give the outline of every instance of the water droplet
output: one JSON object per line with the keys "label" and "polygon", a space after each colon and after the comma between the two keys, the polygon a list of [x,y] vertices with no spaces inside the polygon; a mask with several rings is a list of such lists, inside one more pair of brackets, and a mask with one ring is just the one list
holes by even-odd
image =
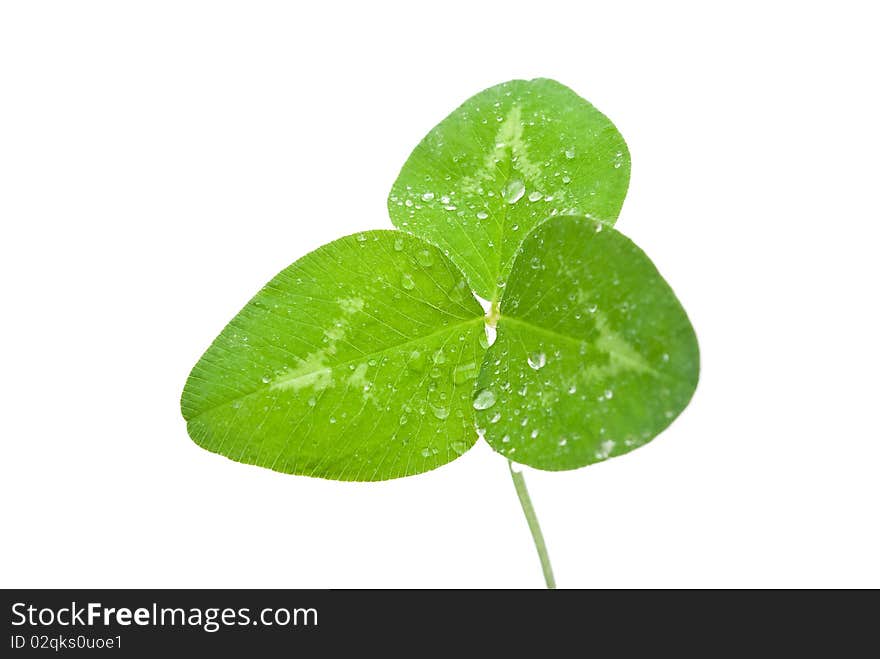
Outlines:
{"label": "water droplet", "polygon": [[403,426],[404,424],[405,426],[408,421],[408,417],[406,415],[402,415],[399,419],[399,425]]}
{"label": "water droplet", "polygon": [[534,429],[531,433],[531,438],[533,439],[537,438],[539,434],[539,430],[538,429]]}
{"label": "water droplet", "polygon": [[510,179],[502,189],[501,194],[503,199],[510,204],[514,204],[521,199],[525,192],[525,187],[523,182],[518,179]]}
{"label": "water droplet", "polygon": [[426,366],[426,357],[419,351],[417,350],[412,352],[407,363],[408,367],[412,370],[420,373],[424,371]]}
{"label": "water droplet", "polygon": [[234,409],[238,409],[240,408],[242,404],[240,399],[237,399],[232,402],[231,407]]}
{"label": "water droplet", "polygon": [[442,349],[438,349],[433,356],[433,363],[438,365],[442,365],[446,362],[446,358],[444,353]]}
{"label": "water droplet", "polygon": [[510,441],[510,436],[508,435],[506,435],[502,437],[502,442],[505,443],[509,443]]}
{"label": "water droplet", "polygon": [[408,207],[412,207],[413,205],[413,204],[412,200],[408,199],[406,200],[405,201],[405,206]]}
{"label": "water droplet", "polygon": [[422,200],[426,201],[430,201],[434,199],[434,194],[431,192],[427,192],[421,195]]}
{"label": "water droplet", "polygon": [[662,356],[662,361],[664,362],[668,362],[670,358],[669,354],[665,353]]}
{"label": "water droplet", "polygon": [[541,263],[540,259],[536,256],[531,259],[530,264],[531,268],[534,269],[538,269],[541,267]]}
{"label": "water droplet", "polygon": [[566,438],[562,438],[558,441],[558,445],[560,446],[564,446],[567,444],[567,440]]}
{"label": "water droplet", "polygon": [[266,375],[262,376],[261,380],[264,384],[268,384],[271,380],[270,376]]}
{"label": "water droplet", "polygon": [[394,250],[398,252],[402,251],[404,247],[404,243],[402,239],[396,239],[394,243]]}
{"label": "water droplet", "polygon": [[356,240],[357,238],[357,241],[362,243],[366,241],[367,239],[366,235],[364,234],[358,234]]}
{"label": "water droplet", "polygon": [[307,402],[308,406],[312,408],[316,406],[317,402],[316,398],[314,397],[310,397]]}
{"label": "water droplet", "polygon": [[463,441],[458,440],[454,441],[450,445],[453,451],[459,455],[463,454],[468,448],[467,444]]}
{"label": "water droplet", "polygon": [[410,274],[404,273],[401,278],[401,286],[407,290],[411,290],[415,288],[415,282]]}
{"label": "water droplet", "polygon": [[567,184],[571,182],[571,177],[567,175],[566,175],[562,177],[562,182],[565,184]]}
{"label": "water droplet", "polygon": [[527,360],[530,367],[534,370],[539,370],[545,366],[546,362],[546,355],[541,352],[530,353]]}
{"label": "water droplet", "polygon": [[432,410],[434,415],[437,419],[442,420],[448,418],[449,414],[449,409],[445,407],[441,406],[432,406]]}
{"label": "water droplet", "polygon": [[330,418],[329,416],[329,423],[331,424],[335,424],[337,421],[335,417],[331,416]]}
{"label": "water droplet", "polygon": [[490,389],[483,389],[476,394],[473,401],[473,407],[477,410],[485,410],[494,406],[496,399],[494,392]]}
{"label": "water droplet", "polygon": [[425,267],[429,267],[433,265],[434,261],[432,254],[427,250],[422,250],[416,255],[416,260],[421,266]]}
{"label": "water droplet", "polygon": [[481,220],[487,219],[489,214],[483,211],[481,211],[476,213],[476,217]]}
{"label": "water droplet", "polygon": [[604,397],[607,399],[612,399],[613,397],[613,391],[610,389],[608,389],[604,391]]}
{"label": "water droplet", "polygon": [[569,148],[565,150],[565,155],[567,159],[572,159],[576,156],[576,152],[574,147],[569,147]]}
{"label": "water droplet", "polygon": [[480,345],[485,348],[491,347],[495,343],[497,336],[497,328],[487,323],[485,326],[485,336],[480,336]]}
{"label": "water droplet", "polygon": [[420,452],[422,456],[422,457],[427,458],[431,456],[432,452],[430,448],[426,447],[427,448],[423,448]]}
{"label": "water droplet", "polygon": [[601,222],[597,222],[595,227],[595,231],[596,233],[600,233],[603,229],[603,225]]}
{"label": "water droplet", "polygon": [[577,391],[577,389],[575,385],[573,385],[569,387],[568,392],[570,394],[575,394]]}
{"label": "water droplet", "polygon": [[501,420],[502,416],[500,412],[497,412],[492,418],[490,422],[494,424],[497,423]]}
{"label": "water droplet", "polygon": [[532,191],[528,196],[528,200],[531,202],[535,202],[540,201],[543,195],[541,192],[536,191]]}

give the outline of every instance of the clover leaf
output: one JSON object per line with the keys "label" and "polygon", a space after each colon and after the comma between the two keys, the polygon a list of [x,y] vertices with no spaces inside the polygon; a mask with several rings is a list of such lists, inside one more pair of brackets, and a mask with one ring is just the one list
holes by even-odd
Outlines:
{"label": "clover leaf", "polygon": [[398,231],[372,231],[337,240],[300,259],[269,282],[230,322],[195,366],[183,391],[182,408],[190,436],[204,448],[242,462],[286,472],[342,480],[381,480],[421,473],[453,460],[475,443],[472,392],[486,346],[482,310],[459,273],[438,249]]}
{"label": "clover leaf", "polygon": [[[392,222],[404,231],[372,231],[339,239],[303,257],[276,276],[234,317],[195,365],[184,388],[181,406],[190,436],[200,446],[235,460],[288,473],[342,480],[373,481],[418,474],[456,459],[482,437],[506,458],[550,588],[555,583],[543,537],[518,463],[545,470],[574,469],[626,453],[648,442],[668,426],[689,402],[699,378],[699,352],[694,331],[679,301],[645,254],[613,226],[622,205],[629,179],[629,155],[623,139],[608,119],[569,89],[552,80],[506,82],[473,96],[432,130],[408,158],[388,198]],[[478,298],[491,300],[486,316]]]}
{"label": "clover leaf", "polygon": [[497,300],[520,244],[537,224],[554,215],[584,215],[613,226],[619,214],[628,186],[630,170],[629,154],[623,138],[611,122],[584,99],[554,80],[540,79],[530,81],[514,80],[488,89],[470,98],[429,132],[410,155],[393,186],[387,204],[394,226],[422,237],[444,249],[455,264],[462,269],[476,294],[491,301]]}
{"label": "clover leaf", "polygon": [[539,226],[522,245],[500,305],[496,342],[489,348],[476,387],[477,421],[491,447],[513,461],[546,470],[573,469],[620,455],[647,443],[672,422],[689,401],[697,383],[699,362],[696,339],[688,319],[677,298],[642,251],[623,235],[597,221],[580,218],[554,218]]}

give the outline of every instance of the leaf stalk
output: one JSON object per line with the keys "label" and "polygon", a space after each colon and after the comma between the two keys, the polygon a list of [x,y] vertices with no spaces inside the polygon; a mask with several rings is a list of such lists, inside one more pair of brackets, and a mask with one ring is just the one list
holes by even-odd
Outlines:
{"label": "leaf stalk", "polygon": [[555,589],[556,585],[549,556],[540,526],[522,472],[515,469],[512,461],[508,460],[508,465],[514,485],[539,557],[547,589]]}

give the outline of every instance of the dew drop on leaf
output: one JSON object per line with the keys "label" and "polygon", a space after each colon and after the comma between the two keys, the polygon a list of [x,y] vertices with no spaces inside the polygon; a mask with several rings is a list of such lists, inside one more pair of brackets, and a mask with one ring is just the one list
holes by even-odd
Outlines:
{"label": "dew drop on leaf", "polygon": [[401,286],[407,290],[411,290],[415,288],[415,282],[410,274],[404,273],[401,278]]}
{"label": "dew drop on leaf", "polygon": [[402,251],[404,247],[404,243],[402,239],[396,239],[394,243],[394,250],[399,252]]}
{"label": "dew drop on leaf", "polygon": [[572,159],[576,156],[576,152],[574,147],[569,147],[571,148],[566,149],[565,154],[566,158],[568,159]]}
{"label": "dew drop on leaf", "polygon": [[484,212],[485,211],[481,211],[476,214],[477,219],[483,220],[488,218],[488,213]]}
{"label": "dew drop on leaf", "polygon": [[420,452],[422,456],[422,457],[426,458],[430,457],[432,453],[430,448],[426,447],[427,448],[423,448]]}
{"label": "dew drop on leaf", "polygon": [[521,199],[525,192],[525,187],[523,182],[519,179],[511,179],[506,183],[501,192],[502,198],[509,204],[514,204]]}
{"label": "dew drop on leaf", "polygon": [[430,201],[434,199],[434,194],[431,192],[426,192],[420,197],[425,201]]}
{"label": "dew drop on leaf", "polygon": [[432,254],[426,250],[422,250],[416,255],[416,260],[421,266],[425,267],[429,267],[434,264],[434,260]]}
{"label": "dew drop on leaf", "polygon": [[473,401],[473,407],[477,410],[485,410],[490,408],[495,405],[496,399],[494,392],[490,389],[483,389],[476,394]]}
{"label": "dew drop on leaf", "polygon": [[488,347],[491,347],[495,342],[497,338],[497,329],[494,325],[485,324],[485,336]]}
{"label": "dew drop on leaf", "polygon": [[463,441],[456,440],[452,442],[450,446],[455,453],[459,455],[463,454],[467,449],[467,444]]}
{"label": "dew drop on leaf", "polygon": [[434,415],[437,419],[442,420],[448,418],[449,414],[449,408],[442,406],[432,406],[432,410]]}
{"label": "dew drop on leaf", "polygon": [[529,366],[534,370],[539,370],[546,365],[546,355],[542,352],[536,352],[529,354],[527,359]]}
{"label": "dew drop on leaf", "polygon": [[535,202],[540,201],[544,194],[538,191],[532,191],[528,196],[528,200],[531,202]]}

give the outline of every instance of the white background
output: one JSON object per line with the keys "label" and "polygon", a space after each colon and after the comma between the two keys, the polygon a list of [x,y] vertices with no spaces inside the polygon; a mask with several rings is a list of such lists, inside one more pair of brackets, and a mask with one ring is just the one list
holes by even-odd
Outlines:
{"label": "white background", "polygon": [[406,155],[432,126],[468,96],[509,78],[547,76],[569,85],[611,117],[631,146],[631,189],[617,226],[645,249],[678,293],[700,338],[704,373],[690,409],[650,446],[600,465],[566,473],[526,473],[561,587],[880,586],[878,371],[878,162],[877,21],[865,3],[716,3],[536,2],[335,3],[153,2],[4,2],[0,8],[0,271],[2,279],[0,462],[0,585],[7,587],[541,587],[539,566],[503,460],[483,443],[453,463],[426,475],[378,484],[339,483],[278,474],[207,453],[188,439],[178,400],[189,369],[225,323],[274,273],[323,243],[359,230],[389,227],[385,197]]}

